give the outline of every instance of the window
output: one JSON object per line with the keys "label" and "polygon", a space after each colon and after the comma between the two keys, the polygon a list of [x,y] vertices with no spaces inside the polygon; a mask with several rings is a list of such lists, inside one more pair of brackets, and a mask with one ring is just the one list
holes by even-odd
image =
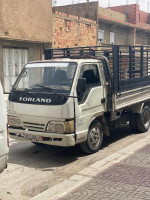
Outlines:
{"label": "window", "polygon": [[110,32],[110,44],[114,44],[115,42],[115,33],[114,32]]}
{"label": "window", "polygon": [[86,85],[85,84],[85,89],[84,93],[81,94],[78,92],[78,88],[77,90],[78,102],[80,103],[84,102],[88,95],[90,91],[93,87],[99,86],[101,85],[100,82],[100,78],[98,70],[98,66],[95,64],[86,64],[82,66],[81,67],[79,78],[84,79],[85,79]]}
{"label": "window", "polygon": [[20,74],[14,87],[15,87],[16,91],[26,91],[44,93],[42,92],[52,93],[50,92],[59,93],[64,93],[69,94],[71,89],[76,69],[76,63],[70,62],[57,62],[50,62],[48,63],[35,63],[27,64],[21,74]]}
{"label": "window", "polygon": [[65,20],[65,28],[67,32],[70,31],[71,31],[71,20]]}
{"label": "window", "polygon": [[104,40],[104,30],[98,30],[98,40],[99,42],[103,42]]}
{"label": "window", "polygon": [[85,27],[86,25],[87,29],[91,29],[91,24],[86,24]]}

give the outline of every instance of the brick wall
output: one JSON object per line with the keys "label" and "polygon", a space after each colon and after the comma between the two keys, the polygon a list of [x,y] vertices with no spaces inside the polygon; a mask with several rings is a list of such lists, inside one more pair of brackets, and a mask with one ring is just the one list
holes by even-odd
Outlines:
{"label": "brick wall", "polygon": [[136,24],[136,16],[137,12],[136,14],[137,6],[139,5],[134,4],[132,5],[127,5],[129,6],[124,5],[122,6],[110,7],[110,9],[121,13],[126,14],[128,13],[127,18],[127,20],[129,23]]}
{"label": "brick wall", "polygon": [[69,14],[72,15],[81,17],[85,18],[89,18],[89,19],[97,21],[95,20],[97,20],[98,10],[98,1],[94,2],[90,2],[77,4],[62,6],[57,7],[53,7],[53,11],[56,11]]}
{"label": "brick wall", "polygon": [[96,21],[84,18],[66,14],[65,13],[61,13],[57,11],[55,11],[53,15],[53,28],[54,26],[53,33],[53,48],[63,48],[67,47],[86,46],[92,46],[96,45],[97,39],[97,28]]}
{"label": "brick wall", "polygon": [[127,5],[129,6],[123,5],[124,6],[111,7],[110,9],[112,10],[126,14],[127,14],[127,19],[129,23],[135,24],[135,25],[140,27],[142,28],[146,27],[150,20],[149,21],[150,17],[150,14],[146,12],[140,10],[140,8],[138,4],[133,4],[131,5]]}

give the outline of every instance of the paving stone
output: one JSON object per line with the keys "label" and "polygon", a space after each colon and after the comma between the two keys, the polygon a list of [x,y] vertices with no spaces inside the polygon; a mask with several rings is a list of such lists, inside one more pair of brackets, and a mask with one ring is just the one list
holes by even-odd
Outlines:
{"label": "paving stone", "polygon": [[[122,159],[117,163],[114,163],[109,167],[93,176],[89,181],[75,189],[69,192],[63,197],[58,196],[58,199],[65,200],[70,200],[70,199],[74,200],[76,199],[81,200],[85,199],[96,200],[94,199],[101,200],[139,200],[150,200],[150,144],[148,144],[143,147],[132,154],[129,152],[127,157]],[[98,168],[98,164],[101,162],[99,162],[92,167]],[[116,158],[115,154],[112,158]],[[105,158],[102,163],[104,164]],[[109,158],[105,160],[109,161]],[[133,148],[127,148],[132,149]],[[123,151],[126,152],[128,151]]]}
{"label": "paving stone", "polygon": [[70,186],[70,188],[65,191],[61,191],[53,196],[49,196],[51,200],[112,200],[150,200],[150,146],[149,139],[148,137],[142,140],[129,146],[123,150],[116,153],[101,161],[99,161],[78,173],[78,174],[69,179],[74,181],[74,185]]}

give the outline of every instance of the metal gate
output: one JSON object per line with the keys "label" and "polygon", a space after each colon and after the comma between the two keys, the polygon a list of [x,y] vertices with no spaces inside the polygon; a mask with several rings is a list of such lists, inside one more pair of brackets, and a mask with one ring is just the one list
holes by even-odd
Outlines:
{"label": "metal gate", "polygon": [[3,48],[3,67],[4,85],[4,91],[6,92],[10,92],[12,86],[16,80],[17,77],[26,63],[28,62],[28,49],[10,48],[5,47],[7,48]]}

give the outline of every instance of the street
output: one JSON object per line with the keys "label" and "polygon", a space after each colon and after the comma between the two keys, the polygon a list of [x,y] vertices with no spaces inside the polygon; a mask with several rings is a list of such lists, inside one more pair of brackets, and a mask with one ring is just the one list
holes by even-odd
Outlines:
{"label": "street", "polygon": [[[150,0],[123,1],[111,0],[102,1],[86,0],[68,0],[64,1],[58,0],[24,0],[20,1],[14,0],[0,0],[0,137],[0,200],[150,200]],[[122,126],[114,129],[108,129],[118,124]],[[8,134],[15,139],[8,138]]]}
{"label": "street", "polygon": [[0,176],[0,200],[14,200],[19,199],[24,200],[29,199],[45,191],[55,185],[63,181],[82,170],[96,162],[102,160],[108,156],[122,149],[139,140],[148,136],[149,132],[142,134],[132,134],[130,128],[126,125],[116,129],[111,130],[111,137],[105,137],[102,149],[98,153],[91,155],[86,155],[82,153],[78,147],[67,148],[57,147],[42,145],[38,146],[30,142],[26,142],[18,141],[10,139],[10,143],[9,164],[8,168]]}

